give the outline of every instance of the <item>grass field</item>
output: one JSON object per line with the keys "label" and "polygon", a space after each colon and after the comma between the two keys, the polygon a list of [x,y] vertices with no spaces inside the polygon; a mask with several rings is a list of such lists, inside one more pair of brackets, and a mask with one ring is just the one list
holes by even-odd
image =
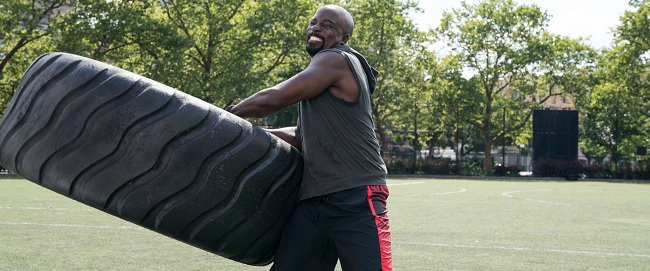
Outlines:
{"label": "grass field", "polygon": [[[650,270],[650,185],[580,181],[576,182],[390,178],[389,212],[393,242],[394,270]],[[200,250],[83,205],[22,179],[0,179],[0,270],[254,270],[268,270],[270,267],[249,267]]]}

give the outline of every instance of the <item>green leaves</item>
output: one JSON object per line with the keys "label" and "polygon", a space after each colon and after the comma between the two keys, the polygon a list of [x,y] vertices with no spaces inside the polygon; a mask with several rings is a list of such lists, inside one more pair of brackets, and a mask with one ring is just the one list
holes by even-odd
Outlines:
{"label": "green leaves", "polygon": [[71,1],[53,0],[27,1],[23,0],[7,0],[0,2],[0,111],[4,111],[22,75],[33,59],[53,48],[54,30],[49,24],[55,21],[58,15],[65,11],[65,5]]}
{"label": "green leaves", "polygon": [[594,75],[595,86],[591,92],[578,101],[584,116],[581,121],[581,131],[583,135],[582,147],[585,151],[604,156],[609,154],[616,166],[620,157],[633,156],[637,146],[650,146],[650,95],[648,81],[650,73],[648,62],[650,47],[650,35],[647,30],[650,25],[650,0],[630,1],[635,10],[628,10],[621,18],[621,23],[616,29],[616,38],[613,48],[603,51],[598,62],[597,71]]}
{"label": "green leaves", "polygon": [[[439,27],[429,32],[420,31],[408,15],[419,8],[415,0],[360,0],[356,1],[308,0],[266,1],[244,0],[167,0],[125,1],[4,0],[0,5],[0,109],[4,109],[24,71],[38,55],[52,51],[61,51],[87,56],[132,71],[186,92],[221,107],[237,102],[262,88],[270,86],[290,77],[308,65],[310,59],[304,52],[304,32],[309,20],[318,7],[331,3],[342,5],[352,13],[357,26],[349,44],[362,53],[380,73],[373,101],[373,111],[377,132],[386,151],[392,137],[401,139],[416,147],[453,146],[457,143],[491,146],[504,139],[508,142],[529,143],[531,110],[544,107],[548,101],[557,98],[568,99],[586,115],[584,121],[599,130],[584,130],[586,146],[612,153],[600,139],[611,138],[612,124],[613,104],[621,104],[639,121],[632,123],[618,122],[622,145],[647,144],[650,131],[650,83],[648,79],[650,50],[650,0],[631,0],[632,8],[621,17],[621,23],[616,29],[616,42],[610,50],[597,52],[583,41],[548,33],[549,14],[537,5],[521,5],[512,0],[489,0],[465,2],[459,7],[443,14]],[[297,117],[297,109],[291,108],[259,124],[292,125]],[[439,53],[433,50],[433,44],[444,46]]]}
{"label": "green leaves", "polygon": [[[441,23],[435,32],[438,39],[446,43],[452,54],[458,58],[465,70],[470,72],[472,77],[466,84],[467,90],[461,102],[476,106],[466,116],[467,121],[479,129],[486,150],[490,150],[494,143],[508,138],[522,142],[529,134],[532,109],[542,107],[544,102],[553,96],[562,95],[577,95],[587,90],[589,74],[594,65],[595,54],[592,49],[576,40],[551,34],[547,30],[549,15],[536,5],[519,5],[511,0],[485,0],[474,4],[462,3],[462,7],[445,13]],[[487,151],[484,167],[485,172],[491,172],[490,155]],[[502,122],[505,113],[508,117]]]}

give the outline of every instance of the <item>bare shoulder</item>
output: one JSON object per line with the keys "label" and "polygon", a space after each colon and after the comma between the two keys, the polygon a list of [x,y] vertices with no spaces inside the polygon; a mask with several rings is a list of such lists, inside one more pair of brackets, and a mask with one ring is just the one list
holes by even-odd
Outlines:
{"label": "bare shoulder", "polygon": [[[313,57],[309,65],[306,69],[309,73],[316,75],[320,77],[326,77],[330,80],[338,81],[343,80],[349,79],[349,77],[353,77],[353,74],[349,64],[345,57],[341,53],[334,51],[325,51],[319,53]],[[331,83],[337,84],[338,83],[333,82]]]}
{"label": "bare shoulder", "polygon": [[313,57],[309,65],[309,67],[315,66],[313,67],[332,68],[340,68],[348,65],[346,60],[345,60],[344,56],[337,52],[333,51],[325,51],[317,54]]}
{"label": "bare shoulder", "polygon": [[316,75],[330,82],[329,85],[329,90],[337,97],[343,100],[350,102],[356,101],[358,97],[358,87],[353,73],[345,57],[338,52],[332,51],[326,51],[315,55],[307,69],[309,73]]}

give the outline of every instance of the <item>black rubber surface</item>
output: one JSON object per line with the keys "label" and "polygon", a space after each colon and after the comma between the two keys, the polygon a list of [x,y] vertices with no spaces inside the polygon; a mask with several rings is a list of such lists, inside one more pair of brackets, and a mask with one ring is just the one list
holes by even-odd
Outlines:
{"label": "black rubber surface", "polygon": [[154,81],[97,61],[65,53],[45,54],[35,61],[25,74],[0,124],[0,165],[35,183],[93,207],[194,246],[245,264],[264,265],[271,262],[282,230],[297,201],[302,168],[301,154],[285,142],[244,120],[191,96]]}

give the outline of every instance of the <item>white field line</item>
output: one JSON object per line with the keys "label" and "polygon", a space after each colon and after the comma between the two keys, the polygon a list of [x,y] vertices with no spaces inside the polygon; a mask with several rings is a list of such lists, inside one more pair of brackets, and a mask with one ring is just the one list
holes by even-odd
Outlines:
{"label": "white field line", "polygon": [[459,188],[459,190],[458,191],[444,192],[430,194],[433,195],[444,195],[453,194],[462,193],[468,191],[464,188]]}
{"label": "white field line", "polygon": [[89,225],[71,224],[53,224],[43,223],[21,222],[4,222],[0,221],[0,225],[4,225],[27,226],[50,227],[60,227],[81,228],[104,229],[125,229],[140,230],[144,229],[140,227],[122,226],[93,226]]}
{"label": "white field line", "polygon": [[97,210],[89,208],[57,208],[37,207],[14,207],[0,206],[0,209],[19,210],[37,210],[58,211],[97,211]]}
{"label": "white field line", "polygon": [[[462,193],[468,191],[464,188],[459,188],[459,190],[457,191],[448,192],[434,193],[430,195],[444,195],[451,194]],[[403,183],[391,184],[386,185],[388,186],[396,186],[413,185],[422,184],[426,182],[409,182],[407,183]]]}
{"label": "white field line", "polygon": [[650,255],[644,254],[631,254],[625,253],[603,252],[585,251],[575,250],[553,249],[534,248],[516,247],[483,246],[460,245],[446,244],[437,244],[414,242],[397,242],[393,241],[394,244],[415,245],[436,247],[453,248],[485,249],[498,250],[521,251],[544,252],[548,252],[570,254],[580,254],[602,256],[614,256],[629,257],[650,258]]}
{"label": "white field line", "polygon": [[532,199],[528,198],[520,197],[513,196],[512,194],[518,193],[529,192],[548,191],[550,190],[519,190],[517,191],[513,191],[503,192],[502,195],[506,197],[512,198],[521,199],[534,202],[544,203],[548,204],[565,205],[570,205],[572,204],[556,202],[539,200]]}
{"label": "white field line", "polygon": [[[552,249],[539,249],[519,247],[509,247],[487,246],[454,245],[452,244],[438,244],[415,242],[406,242],[392,241],[396,244],[415,245],[439,247],[454,248],[488,249],[497,250],[524,251],[550,252],[572,254],[584,254],[588,255],[611,256],[636,257],[650,258],[650,255],[642,254],[614,253],[610,252],[602,252],[584,251],[574,250]],[[64,227],[81,228],[104,229],[118,229],[145,230],[141,227],[119,226],[96,226],[73,224],[51,224],[41,223],[19,222],[0,222],[0,225],[36,226],[47,227]]]}
{"label": "white field line", "polygon": [[409,182],[407,183],[403,183],[391,184],[387,184],[387,186],[398,186],[409,185],[413,185],[422,184],[426,182]]}

